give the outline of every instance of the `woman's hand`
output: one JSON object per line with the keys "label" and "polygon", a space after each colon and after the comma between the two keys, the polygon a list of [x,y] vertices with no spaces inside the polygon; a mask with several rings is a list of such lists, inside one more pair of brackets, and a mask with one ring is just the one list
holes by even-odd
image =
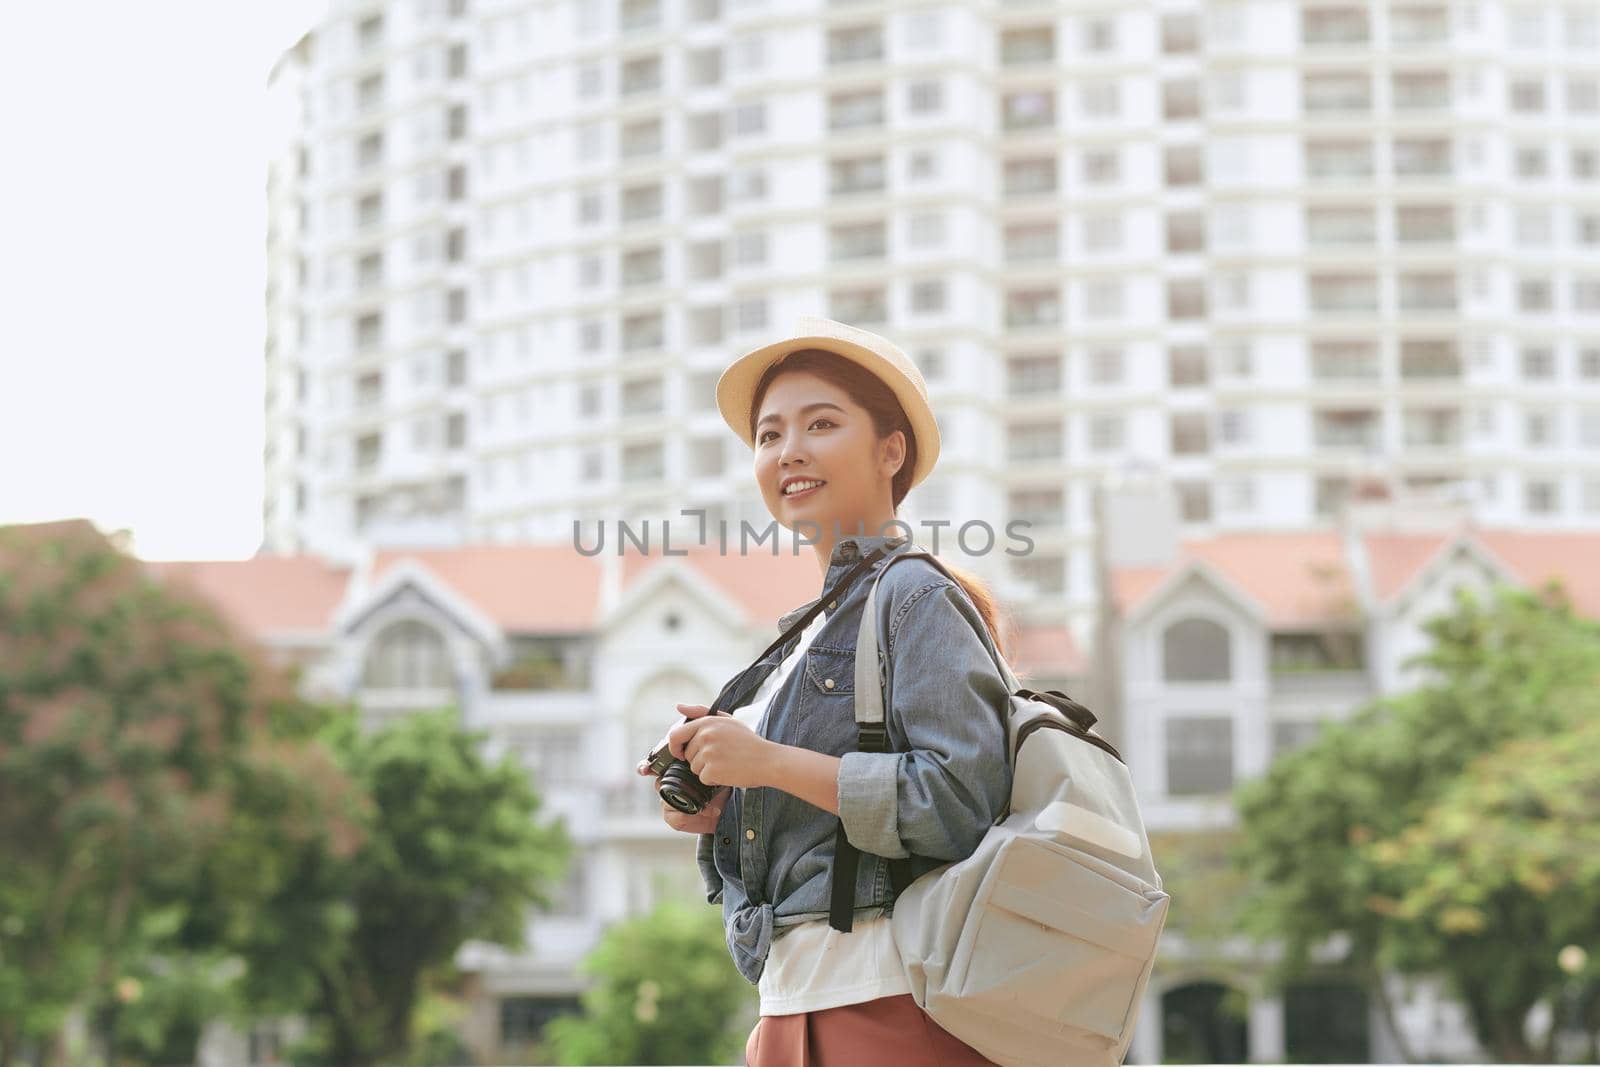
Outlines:
{"label": "woman's hand", "polygon": [[671,729],[668,734],[669,747],[675,757],[686,761],[697,778],[707,786],[729,786],[748,788],[770,784],[777,753],[783,747],[762,737],[742,721],[728,715],[709,715],[709,708],[699,705],[677,704],[676,708],[690,720]]}

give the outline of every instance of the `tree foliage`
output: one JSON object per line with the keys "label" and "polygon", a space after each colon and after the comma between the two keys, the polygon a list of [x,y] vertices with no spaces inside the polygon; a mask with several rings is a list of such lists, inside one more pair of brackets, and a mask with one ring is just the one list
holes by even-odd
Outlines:
{"label": "tree foliage", "polygon": [[739,1056],[755,1018],[754,990],[729,963],[719,911],[664,902],[648,915],[613,925],[583,965],[595,984],[583,995],[583,1016],[558,1018],[545,1029],[556,1062],[567,1064],[697,1064],[733,1062]]}
{"label": "tree foliage", "polygon": [[[1558,593],[1503,590],[1484,600],[1460,592],[1451,613],[1427,624],[1433,647],[1417,661],[1428,680],[1417,690],[1364,708],[1345,723],[1328,727],[1316,743],[1284,757],[1236,793],[1243,831],[1235,856],[1252,887],[1243,910],[1243,927],[1260,938],[1281,941],[1286,952],[1274,976],[1281,980],[1311,970],[1313,949],[1337,934],[1347,939],[1346,965],[1373,978],[1386,966],[1411,974],[1444,974],[1464,1001],[1480,1044],[1508,1062],[1535,1058],[1522,1037],[1522,1022],[1534,1004],[1557,996],[1549,931],[1529,937],[1553,919],[1554,903],[1538,873],[1527,879],[1506,878],[1462,848],[1464,839],[1513,814],[1542,824],[1536,838],[1552,851],[1537,864],[1524,855],[1520,869],[1582,881],[1572,867],[1583,838],[1563,835],[1561,809],[1520,807],[1509,800],[1499,813],[1472,789],[1486,771],[1528,752],[1509,745],[1557,745],[1548,757],[1559,761],[1562,741],[1591,716],[1600,672],[1600,628],[1576,616]],[[1467,909],[1493,899],[1496,915],[1474,930]]]}
{"label": "tree foliage", "polygon": [[[123,1003],[126,982],[157,942],[170,942],[189,922],[185,902],[208,868],[224,869],[243,826],[265,818],[256,802],[270,795],[281,815],[275,833],[310,840],[346,832],[338,816],[350,801],[344,778],[309,739],[317,712],[296,699],[286,682],[203,601],[158,583],[84,521],[0,528],[0,871],[0,1065],[14,1056],[25,1040],[49,1041],[72,1006],[85,1002]],[[270,871],[250,871],[241,858],[231,865],[240,908],[271,887]]]}
{"label": "tree foliage", "polygon": [[509,761],[489,765],[480,754],[481,735],[461,730],[453,710],[405,715],[373,735],[363,731],[353,710],[334,716],[322,736],[343,768],[370,800],[359,847],[347,859],[331,861],[318,852],[304,856],[263,911],[264,920],[244,951],[248,959],[272,961],[273,989],[297,976],[308,984],[306,1013],[313,1026],[313,1040],[302,1059],[351,1067],[402,1060],[413,1047],[416,1008],[437,984],[451,979],[453,958],[469,939],[522,948],[528,908],[548,903],[544,889],[562,876],[571,846],[562,826],[537,821],[540,801],[523,768]]}

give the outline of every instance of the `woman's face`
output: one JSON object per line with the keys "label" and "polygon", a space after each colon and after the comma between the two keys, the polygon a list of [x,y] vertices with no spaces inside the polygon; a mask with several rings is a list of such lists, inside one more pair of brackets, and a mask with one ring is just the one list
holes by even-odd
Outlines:
{"label": "woman's face", "polygon": [[[769,512],[781,524],[791,529],[803,519],[827,528],[837,521],[843,530],[852,531],[863,521],[870,533],[893,516],[891,480],[904,461],[904,433],[897,431],[879,443],[869,414],[838,387],[806,371],[782,372],[770,383],[757,414],[754,449],[754,473]],[[806,491],[785,495],[783,483],[802,480],[823,483]]]}

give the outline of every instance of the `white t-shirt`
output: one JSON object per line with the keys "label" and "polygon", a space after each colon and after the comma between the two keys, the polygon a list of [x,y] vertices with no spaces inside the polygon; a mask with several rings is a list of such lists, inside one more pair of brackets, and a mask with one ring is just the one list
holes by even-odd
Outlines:
{"label": "white t-shirt", "polygon": [[[891,920],[879,909],[858,911],[849,934],[834,930],[825,919],[811,920],[776,931],[758,986],[761,1015],[785,1015],[826,1009],[911,992],[892,935]],[[795,647],[768,676],[749,703],[733,710],[733,716],[757,730],[776,692],[795,669],[827,617],[824,610],[803,630]]]}

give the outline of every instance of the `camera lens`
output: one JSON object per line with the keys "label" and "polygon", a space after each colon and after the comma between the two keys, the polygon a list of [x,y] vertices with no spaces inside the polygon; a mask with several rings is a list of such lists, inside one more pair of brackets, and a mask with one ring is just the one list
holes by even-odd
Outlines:
{"label": "camera lens", "polygon": [[696,814],[704,808],[710,797],[712,790],[699,781],[685,761],[676,761],[661,775],[659,793],[660,797],[677,810],[686,814]]}

